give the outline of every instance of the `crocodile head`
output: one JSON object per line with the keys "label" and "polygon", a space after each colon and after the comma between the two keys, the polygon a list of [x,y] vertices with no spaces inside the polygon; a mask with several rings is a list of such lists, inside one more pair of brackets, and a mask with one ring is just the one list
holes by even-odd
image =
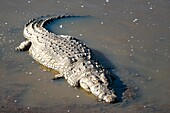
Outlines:
{"label": "crocodile head", "polygon": [[83,77],[80,81],[80,86],[84,89],[90,92],[97,97],[98,97],[99,100],[102,100],[108,103],[113,103],[117,101],[117,97],[114,93],[114,91],[109,89],[108,86],[108,82],[104,75],[104,74],[99,75],[101,76],[91,75]]}

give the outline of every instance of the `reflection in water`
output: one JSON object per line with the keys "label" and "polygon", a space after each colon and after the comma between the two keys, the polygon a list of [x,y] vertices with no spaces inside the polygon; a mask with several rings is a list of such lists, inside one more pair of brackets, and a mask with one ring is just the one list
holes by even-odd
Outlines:
{"label": "reflection in water", "polygon": [[[49,111],[48,106],[52,111],[71,112],[111,112],[123,112],[135,113],[140,111],[141,113],[150,112],[165,113],[169,111],[169,96],[170,92],[169,83],[170,51],[169,53],[170,43],[170,21],[169,23],[170,17],[169,13],[170,9],[170,4],[169,0],[155,0],[151,1],[131,0],[122,1],[118,0],[113,1],[109,0],[105,1],[90,0],[82,1],[73,0],[71,1],[67,0],[57,1],[53,0],[49,1],[44,0],[40,1],[22,1],[18,2],[10,0],[3,0],[0,5],[1,12],[0,15],[1,25],[0,38],[0,86],[1,90],[0,95],[0,103],[5,106],[0,108],[4,110],[7,105],[9,110],[14,110],[8,105],[21,107],[24,106],[26,110],[30,109],[35,106],[37,111],[45,110]],[[93,96],[89,95],[83,91],[72,88],[69,87],[65,80],[50,81],[54,75],[39,68],[39,64],[35,63],[33,59],[29,56],[27,52],[21,53],[14,52],[14,47],[24,40],[23,38],[22,31],[24,23],[33,17],[37,17],[48,14],[52,15],[65,14],[84,15],[92,15],[86,18],[66,19],[50,24],[49,29],[54,32],[60,34],[67,34],[76,37],[86,43],[88,47],[92,48],[97,58],[101,63],[107,67],[112,67],[116,69],[116,71],[111,69],[117,78],[116,81],[116,92],[120,92],[120,98],[125,87],[131,87],[137,90],[140,97],[133,100],[126,104],[123,101],[113,105],[104,104],[96,101]],[[123,108],[121,105],[123,102]],[[42,109],[39,108],[41,105]]]}

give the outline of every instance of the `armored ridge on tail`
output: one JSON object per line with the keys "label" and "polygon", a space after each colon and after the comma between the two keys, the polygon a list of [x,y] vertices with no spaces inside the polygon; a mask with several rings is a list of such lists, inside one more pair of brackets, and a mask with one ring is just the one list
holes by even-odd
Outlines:
{"label": "armored ridge on tail", "polygon": [[105,69],[96,61],[92,57],[92,53],[90,49],[83,43],[77,39],[71,36],[63,35],[58,35],[50,32],[46,29],[46,25],[55,20],[70,17],[72,16],[57,16],[59,17],[52,16],[54,17],[43,18],[45,17],[34,19],[25,24],[24,30],[23,34],[26,39],[26,41],[22,42],[17,48],[16,46],[16,50],[21,51],[23,51],[28,50],[31,56],[37,61],[47,67],[58,71],[61,74],[55,75],[56,80],[57,79],[62,77],[66,79],[68,83],[72,86],[78,87],[79,86],[96,96],[99,100],[102,100],[106,102],[115,102],[117,97],[114,93],[113,89],[108,88],[113,82],[113,81],[110,77],[109,72]]}

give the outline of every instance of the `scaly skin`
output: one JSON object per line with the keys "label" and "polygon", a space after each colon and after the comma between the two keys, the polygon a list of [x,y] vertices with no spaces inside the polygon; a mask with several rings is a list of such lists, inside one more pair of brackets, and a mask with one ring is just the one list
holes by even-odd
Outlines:
{"label": "scaly skin", "polygon": [[53,21],[53,20],[57,21],[59,19],[72,17],[70,16],[60,16],[56,17],[51,17],[45,18],[43,17],[31,20],[27,23],[25,25],[24,29],[23,34],[26,39],[26,41],[22,42],[17,48],[16,46],[16,50],[21,51],[23,51],[28,50],[31,56],[37,61],[43,65],[47,66],[49,68],[59,71],[60,74],[54,76],[57,78],[64,77],[71,86],[75,86],[76,87],[80,86],[87,91],[92,93],[94,95],[100,100],[111,103],[111,102],[115,102],[116,98],[117,98],[112,89],[109,89],[109,85],[111,85],[113,81],[113,80],[110,79],[110,76],[107,70],[105,69],[97,62],[92,58],[91,51],[86,45],[77,39],[73,37],[65,35],[58,35],[50,32],[46,29],[46,25]]}

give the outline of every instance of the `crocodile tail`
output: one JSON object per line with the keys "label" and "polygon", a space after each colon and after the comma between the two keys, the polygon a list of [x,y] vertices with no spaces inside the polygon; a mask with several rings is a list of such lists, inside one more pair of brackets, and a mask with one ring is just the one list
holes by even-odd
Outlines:
{"label": "crocodile tail", "polygon": [[44,27],[48,24],[54,21],[55,20],[67,18],[80,17],[89,17],[89,15],[85,16],[81,16],[69,15],[60,15],[58,16],[53,16],[45,19],[43,23],[42,22],[41,27]]}

